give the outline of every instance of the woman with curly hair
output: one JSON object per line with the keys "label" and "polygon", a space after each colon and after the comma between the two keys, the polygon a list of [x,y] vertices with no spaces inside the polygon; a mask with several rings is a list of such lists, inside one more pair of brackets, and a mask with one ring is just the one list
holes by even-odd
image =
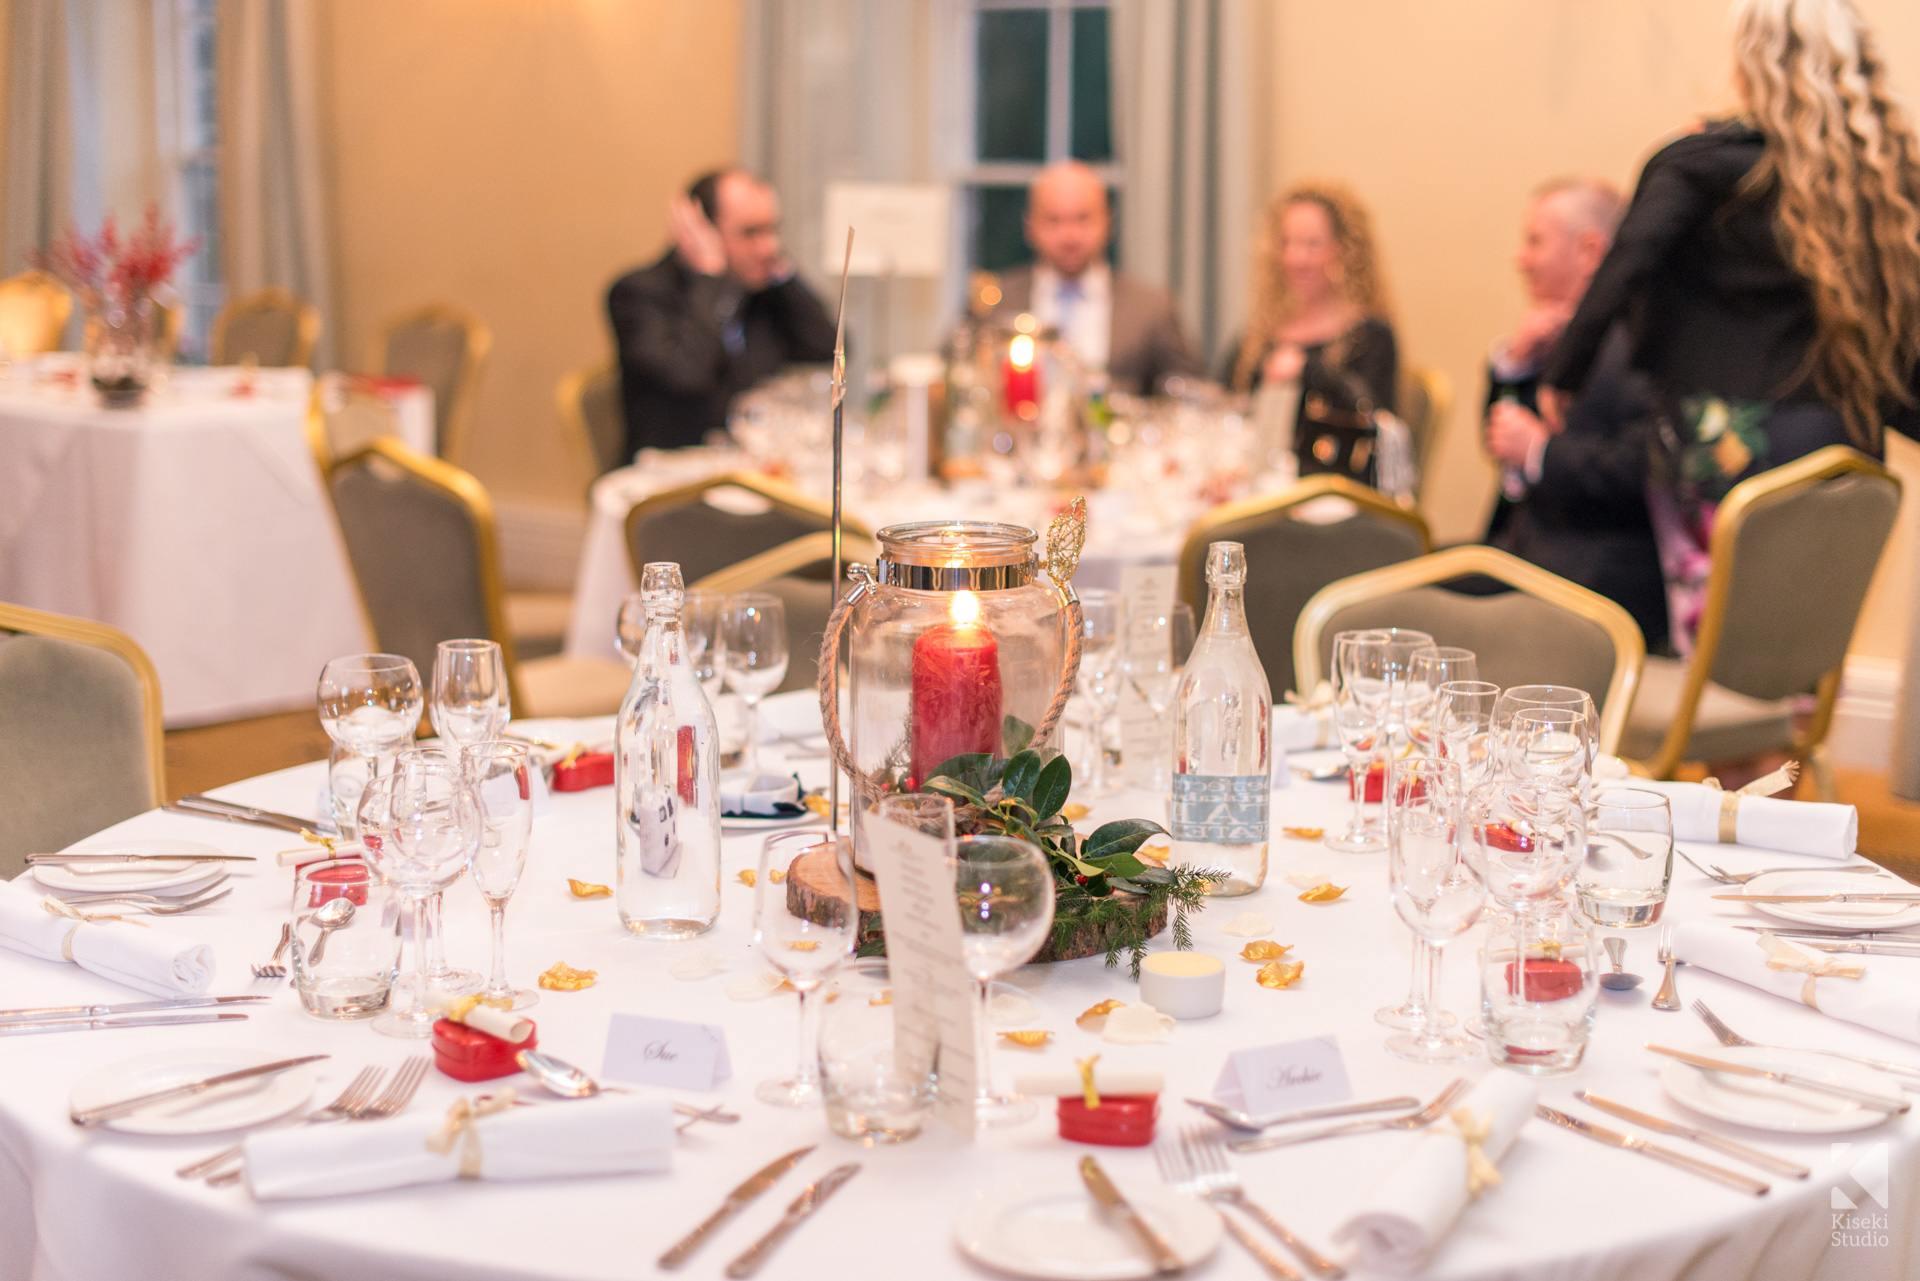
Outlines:
{"label": "woman with curly hair", "polygon": [[1672,142],[1649,159],[1613,245],[1542,372],[1544,415],[1555,428],[1567,395],[1585,386],[1610,325],[1625,319],[1634,338],[1634,364],[1653,377],[1658,404],[1650,505],[1667,578],[1674,638],[1686,652],[1700,613],[1714,510],[1734,483],[1837,442],[1880,456],[1883,427],[1920,435],[1920,143],[1889,91],[1877,49],[1850,0],[1737,0],[1733,13],[1735,87],[1743,110]]}

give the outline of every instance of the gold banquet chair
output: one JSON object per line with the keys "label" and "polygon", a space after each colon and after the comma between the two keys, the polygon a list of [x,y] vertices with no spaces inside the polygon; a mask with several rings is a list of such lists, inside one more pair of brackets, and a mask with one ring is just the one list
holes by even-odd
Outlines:
{"label": "gold banquet chair", "polygon": [[[738,472],[652,495],[634,504],[626,518],[627,545],[635,583],[639,581],[644,564],[668,560],[682,565],[683,580],[690,583],[813,532],[831,529],[831,509],[781,482],[756,473]],[[869,538],[872,532],[857,520],[843,519],[843,530],[852,535]]]}
{"label": "gold banquet chair", "polygon": [[629,462],[626,452],[626,433],[619,366],[614,362],[605,362],[572,371],[562,378],[556,387],[556,402],[563,424],[591,465],[596,478]]}
{"label": "gold banquet chair", "polygon": [[1435,368],[1411,364],[1402,369],[1398,394],[1401,418],[1408,426],[1414,449],[1415,475],[1423,479],[1434,445],[1451,412],[1453,397],[1451,383],[1445,373]]}
{"label": "gold banquet chair", "polygon": [[[789,646],[789,668],[779,691],[815,688],[818,658],[831,608],[831,532],[813,532],[708,575],[692,584],[692,589],[722,593],[765,592],[778,596],[784,604]],[[874,561],[878,555],[878,544],[856,534],[843,537],[843,563]]]}
{"label": "gold banquet chair", "polygon": [[374,337],[368,361],[369,370],[378,375],[415,377],[433,392],[437,455],[457,461],[465,456],[479,380],[491,348],[491,330],[479,317],[451,303],[434,303],[390,317]]}
{"label": "gold banquet chair", "polygon": [[[1595,699],[1601,751],[1618,752],[1645,660],[1644,638],[1630,614],[1613,601],[1498,549],[1464,545],[1342,580],[1320,590],[1302,611],[1294,638],[1294,664],[1307,689],[1328,673],[1334,634],[1343,630],[1399,626],[1432,634],[1437,644],[1464,647],[1476,653],[1481,678],[1504,687],[1526,684],[1557,684],[1585,690]],[[1469,575],[1487,575],[1514,590],[1495,595],[1474,595],[1447,590],[1441,584]]]}
{"label": "gold banquet chair", "polygon": [[73,307],[73,299],[69,291],[50,273],[35,268],[0,281],[0,350],[8,357],[35,355],[58,350]]}
{"label": "gold banquet chair", "polygon": [[0,878],[12,878],[24,869],[27,854],[55,851],[165,801],[161,692],[155,668],[140,647],[122,632],[102,624],[0,603]]}
{"label": "gold banquet chair", "polygon": [[506,622],[496,522],[490,496],[475,477],[447,463],[420,454],[385,436],[329,464],[327,484],[379,649],[412,658],[424,681],[430,681],[438,642],[467,637],[495,640],[502,645],[515,715],[558,717],[598,715],[617,711],[632,673],[619,659],[541,658],[519,663]]}
{"label": "gold banquet chair", "polygon": [[1301,481],[1282,492],[1228,503],[1203,514],[1188,533],[1179,561],[1178,597],[1192,607],[1197,624],[1208,596],[1204,573],[1208,545],[1216,541],[1242,542],[1247,548],[1248,578],[1245,600],[1250,630],[1276,699],[1285,690],[1312,687],[1298,684],[1292,650],[1296,621],[1310,598],[1329,583],[1361,572],[1422,556],[1431,547],[1428,529],[1420,515],[1403,509],[1382,494],[1342,476],[1318,475]]}
{"label": "gold banquet chair", "polygon": [[310,365],[323,325],[317,309],[290,291],[279,287],[267,287],[227,303],[215,318],[209,340],[208,363],[215,366],[237,364],[250,355],[260,367],[300,367]]}
{"label": "gold banquet chair", "polygon": [[[1717,509],[1705,601],[1691,661],[1651,658],[1623,745],[1654,778],[1670,778],[1684,762],[1743,759],[1774,751],[1787,752],[1809,765],[1821,800],[1838,799],[1825,750],[1848,646],[1901,499],[1902,483],[1880,464],[1850,448],[1836,444],[1737,484]],[[1795,698],[1811,694],[1815,703],[1803,729],[1795,726]]]}

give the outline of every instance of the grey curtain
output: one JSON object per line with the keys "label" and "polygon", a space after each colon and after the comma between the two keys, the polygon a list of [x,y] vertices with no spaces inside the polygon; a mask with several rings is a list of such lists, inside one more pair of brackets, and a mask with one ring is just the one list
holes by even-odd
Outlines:
{"label": "grey curtain", "polygon": [[7,144],[3,208],[0,212],[0,275],[10,275],[26,269],[28,250],[46,245],[72,217],[73,142],[64,0],[12,0],[8,36]]}

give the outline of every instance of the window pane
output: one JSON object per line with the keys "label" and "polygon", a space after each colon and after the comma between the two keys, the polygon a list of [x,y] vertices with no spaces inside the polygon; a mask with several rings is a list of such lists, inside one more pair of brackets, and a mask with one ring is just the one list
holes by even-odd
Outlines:
{"label": "window pane", "polygon": [[974,268],[992,271],[999,271],[1028,262],[1032,255],[1025,241],[1023,222],[1026,200],[1026,187],[1018,185],[986,185],[973,187],[971,257]]}
{"label": "window pane", "polygon": [[1101,162],[1113,159],[1111,110],[1109,35],[1109,10],[1104,7],[1075,9],[1072,15],[1070,149],[1072,157],[1091,162]]}
{"label": "window pane", "polygon": [[1043,9],[998,9],[982,11],[978,16],[977,139],[979,159],[989,161],[1045,161],[1047,120],[1048,12]]}

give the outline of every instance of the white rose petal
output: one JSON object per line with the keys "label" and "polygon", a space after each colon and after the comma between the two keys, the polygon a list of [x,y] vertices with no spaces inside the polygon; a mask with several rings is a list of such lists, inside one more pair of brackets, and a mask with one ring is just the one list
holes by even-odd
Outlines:
{"label": "white rose petal", "polygon": [[1255,912],[1243,912],[1221,927],[1222,933],[1238,937],[1256,938],[1273,933],[1273,927],[1265,915]]}
{"label": "white rose petal", "polygon": [[1143,1003],[1130,1003],[1113,1010],[1106,1017],[1102,1040],[1119,1044],[1150,1044],[1167,1042],[1176,1021],[1172,1017],[1161,1013],[1153,1006]]}
{"label": "white rose petal", "polygon": [[1332,884],[1332,878],[1323,873],[1289,870],[1284,875],[1284,879],[1294,886],[1303,889],[1312,889],[1324,884]]}
{"label": "white rose petal", "polygon": [[995,991],[990,1000],[990,1016],[993,1023],[1030,1024],[1038,1018],[1037,1009],[1027,995],[1016,989]]}
{"label": "white rose petal", "polygon": [[701,949],[675,959],[668,967],[669,974],[677,979],[688,981],[704,979],[724,972],[727,967],[726,957],[710,949]]}
{"label": "white rose petal", "polygon": [[727,996],[733,1000],[748,1001],[763,999],[774,994],[784,981],[780,975],[767,971],[760,971],[730,982],[725,989]]}

